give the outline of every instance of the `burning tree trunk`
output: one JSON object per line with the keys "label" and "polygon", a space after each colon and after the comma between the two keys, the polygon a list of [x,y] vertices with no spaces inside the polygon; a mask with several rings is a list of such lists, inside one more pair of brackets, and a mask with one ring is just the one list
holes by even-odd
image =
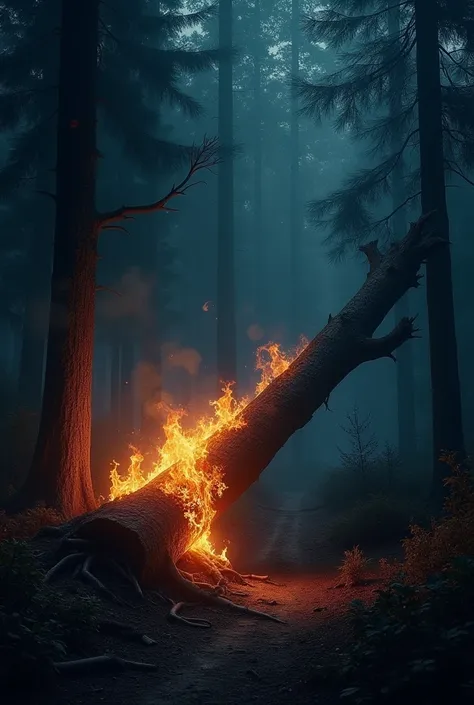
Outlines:
{"label": "burning tree trunk", "polygon": [[[382,256],[373,242],[361,248],[369,259],[370,270],[367,280],[359,291],[336,317],[329,317],[328,323],[282,375],[277,378],[242,411],[240,426],[220,433],[210,439],[202,472],[203,482],[216,467],[220,468],[227,488],[215,502],[214,507],[219,515],[247,490],[293,433],[309,421],[317,409],[326,402],[331,392],[351,371],[364,362],[384,357],[393,357],[393,351],[414,335],[413,319],[402,319],[393,331],[384,337],[376,338],[373,334],[399,298],[410,288],[418,286],[418,269],[431,250],[440,243],[440,238],[429,231],[424,218],[412,226],[406,238]],[[139,579],[149,584],[161,583],[176,576],[173,566],[200,535],[186,517],[179,499],[179,484],[170,488],[169,477],[177,468],[171,468],[136,492],[103,506],[96,511],[79,519],[74,528],[74,535],[93,541],[109,554],[114,552],[127,561]]]}

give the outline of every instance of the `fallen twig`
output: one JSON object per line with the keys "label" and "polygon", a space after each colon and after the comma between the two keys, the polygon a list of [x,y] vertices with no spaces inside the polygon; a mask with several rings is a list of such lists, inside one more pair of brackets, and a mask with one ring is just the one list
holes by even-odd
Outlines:
{"label": "fallen twig", "polygon": [[157,641],[124,623],[113,620],[104,619],[99,621],[99,627],[100,631],[113,635],[117,635],[133,641],[137,641],[148,646],[156,645]]}
{"label": "fallen twig", "polygon": [[129,660],[113,655],[103,655],[99,656],[63,662],[54,662],[54,667],[59,674],[68,676],[81,675],[98,672],[119,671],[129,670],[149,671],[156,670],[157,666],[154,664]]}
{"label": "fallen twig", "polygon": [[189,626],[200,628],[211,628],[211,623],[206,620],[198,618],[194,618],[184,617],[178,613],[181,608],[188,606],[194,606],[190,603],[186,603],[181,601],[174,604],[171,609],[168,616],[170,618],[185,624]]}

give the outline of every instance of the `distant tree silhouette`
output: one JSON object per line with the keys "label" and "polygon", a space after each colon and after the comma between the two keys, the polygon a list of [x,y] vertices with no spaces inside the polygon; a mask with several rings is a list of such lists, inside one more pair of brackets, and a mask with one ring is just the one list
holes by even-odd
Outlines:
{"label": "distant tree silhouette", "polygon": [[[474,3],[470,0],[408,0],[400,4],[400,32],[395,36],[388,31],[388,17],[395,4],[380,0],[334,0],[330,7],[305,20],[308,36],[338,48],[348,44],[348,49],[342,56],[342,68],[317,86],[301,80],[296,81],[305,114],[317,119],[324,115],[335,114],[335,128],[351,131],[354,137],[371,143],[371,159],[379,158],[375,166],[363,168],[349,178],[339,190],[323,201],[315,201],[310,206],[310,216],[315,223],[331,225],[329,240],[337,257],[372,233],[387,237],[394,214],[408,203],[420,197],[423,211],[437,210],[437,226],[445,240],[449,242],[449,224],[445,194],[446,180],[456,175],[469,180],[465,172],[473,163],[474,98],[469,84],[472,71],[474,28]],[[427,291],[431,368],[434,466],[433,491],[436,502],[441,502],[445,469],[439,460],[443,450],[464,454],[460,387],[458,369],[450,255],[447,246],[444,251],[436,253],[427,262]],[[404,172],[404,198],[383,217],[376,217],[374,205],[391,193],[393,175],[404,154],[410,167]],[[390,88],[395,79],[400,87],[399,110],[396,115],[390,108]],[[393,151],[393,134],[398,136],[400,146]]]}

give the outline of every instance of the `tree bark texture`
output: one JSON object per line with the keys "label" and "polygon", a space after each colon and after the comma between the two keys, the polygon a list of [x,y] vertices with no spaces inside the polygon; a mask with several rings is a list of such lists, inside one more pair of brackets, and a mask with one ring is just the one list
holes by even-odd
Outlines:
{"label": "tree bark texture", "polygon": [[58,508],[67,516],[77,515],[96,506],[90,472],[91,405],[95,283],[98,231],[95,208],[96,138],[96,91],[99,0],[62,0],[58,108],[56,192],[56,216],[49,329],[45,381],[40,428],[32,465],[22,495]]}

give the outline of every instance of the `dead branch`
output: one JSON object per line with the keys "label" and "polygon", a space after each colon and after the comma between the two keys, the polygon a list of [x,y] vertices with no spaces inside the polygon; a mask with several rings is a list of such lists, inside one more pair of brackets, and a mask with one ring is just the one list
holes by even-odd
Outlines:
{"label": "dead branch", "polygon": [[160,199],[152,203],[141,205],[123,206],[107,213],[98,215],[98,222],[100,229],[122,219],[130,218],[137,214],[150,213],[160,211],[170,211],[175,210],[168,207],[168,203],[175,197],[185,195],[188,189],[198,184],[195,182],[190,183],[194,175],[200,171],[205,170],[210,170],[221,162],[219,155],[219,146],[217,138],[205,138],[199,147],[193,149],[189,170],[184,178],[178,185],[174,185],[166,195]]}
{"label": "dead branch", "polygon": [[99,656],[63,662],[54,662],[54,668],[59,674],[67,676],[83,675],[87,675],[91,673],[120,672],[127,670],[149,671],[156,670],[157,666],[153,664],[128,660],[114,655],[102,655]]}
{"label": "dead branch", "polygon": [[365,348],[365,358],[367,361],[387,357],[396,361],[393,352],[409,339],[416,338],[416,333],[420,331],[413,326],[417,316],[409,318],[403,318],[391,332],[384,336],[379,338],[370,338],[366,340],[364,344]]}
{"label": "dead branch", "polygon": [[107,634],[119,636],[125,639],[141,643],[147,646],[157,645],[157,641],[138,631],[126,624],[113,620],[104,619],[99,621],[99,627],[100,631]]}
{"label": "dead branch", "polygon": [[171,609],[169,613],[168,618],[196,628],[211,628],[211,623],[205,619],[184,617],[178,613],[183,607],[190,606],[194,604],[190,603],[181,602],[181,601],[174,604]]}

